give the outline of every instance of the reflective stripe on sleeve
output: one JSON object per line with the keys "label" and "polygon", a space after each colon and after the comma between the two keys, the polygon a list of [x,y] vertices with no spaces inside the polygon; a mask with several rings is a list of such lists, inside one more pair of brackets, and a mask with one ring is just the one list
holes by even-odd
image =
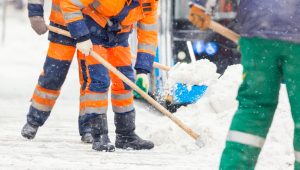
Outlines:
{"label": "reflective stripe on sleeve", "polygon": [[66,20],[70,20],[77,17],[83,17],[82,12],[81,11],[77,11],[75,12],[69,12],[62,14],[64,15],[64,19]]}
{"label": "reflective stripe on sleeve", "polygon": [[77,6],[81,8],[83,8],[84,7],[80,0],[72,0],[72,3]]}
{"label": "reflective stripe on sleeve", "polygon": [[139,22],[138,25],[139,28],[146,31],[157,31],[158,29],[158,24],[144,24]]}
{"label": "reflective stripe on sleeve", "polygon": [[139,43],[138,45],[138,49],[141,50],[146,50],[151,51],[155,53],[157,48],[158,47],[154,45],[146,44]]}
{"label": "reflective stripe on sleeve", "polygon": [[259,136],[254,135],[242,132],[236,131],[229,131],[227,138],[227,141],[230,141],[239,143],[243,144],[260,148],[264,145],[265,139]]}
{"label": "reflective stripe on sleeve", "polygon": [[61,8],[55,4],[53,2],[52,4],[52,10],[56,11],[57,12],[62,13]]}

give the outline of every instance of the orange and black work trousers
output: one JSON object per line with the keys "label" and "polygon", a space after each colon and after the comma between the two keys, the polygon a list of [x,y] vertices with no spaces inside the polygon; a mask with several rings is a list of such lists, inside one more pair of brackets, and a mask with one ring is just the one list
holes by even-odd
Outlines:
{"label": "orange and black work trousers", "polygon": [[[68,72],[74,55],[76,51],[76,47],[75,46],[76,42],[72,39],[49,31],[49,39],[50,41],[46,59],[44,63],[43,70],[39,78],[31,100],[31,104],[27,118],[27,122],[32,125],[41,126],[45,123],[51,112],[60,93],[60,90],[64,82]],[[79,123],[79,131],[80,135],[81,135],[90,131],[91,129]],[[84,58],[81,53],[77,53],[77,57],[80,67],[82,62],[84,64]],[[85,84],[82,76],[81,71],[79,72],[80,78],[80,85]],[[65,27],[52,23],[50,24],[57,27],[59,27],[62,29],[66,29]],[[80,70],[82,69],[79,67]]]}
{"label": "orange and black work trousers", "polygon": [[[92,121],[96,117],[101,114],[106,114],[108,105],[108,91],[110,86],[110,82],[112,82],[111,89],[111,98],[112,108],[115,113],[120,114],[124,114],[129,113],[134,111],[133,100],[133,96],[132,89],[121,80],[115,75],[111,73],[100,63],[91,56],[87,56],[85,62],[81,64],[82,72],[82,77],[86,80],[82,87],[81,97],[80,102],[80,114],[82,118],[80,121],[85,121],[81,124]],[[131,80],[134,81],[134,72],[132,68],[132,61],[131,56],[130,47],[117,46],[109,48],[105,48],[100,45],[94,45],[93,50],[105,59]]]}

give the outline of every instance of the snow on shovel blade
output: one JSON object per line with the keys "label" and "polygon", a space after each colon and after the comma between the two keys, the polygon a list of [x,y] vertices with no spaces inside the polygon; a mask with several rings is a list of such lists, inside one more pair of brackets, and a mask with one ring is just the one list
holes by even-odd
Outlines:
{"label": "snow on shovel blade", "polygon": [[168,73],[168,79],[165,88],[165,92],[166,90],[168,96],[172,96],[172,104],[176,104],[181,105],[194,103],[198,101],[205,93],[207,88],[208,88],[210,83],[217,80],[220,75],[216,72],[217,68],[215,64],[206,59],[202,59],[192,63],[186,64],[188,63],[177,63]]}

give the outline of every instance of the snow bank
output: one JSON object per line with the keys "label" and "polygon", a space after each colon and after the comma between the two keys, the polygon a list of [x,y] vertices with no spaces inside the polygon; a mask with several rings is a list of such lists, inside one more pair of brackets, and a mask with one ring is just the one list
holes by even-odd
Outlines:
{"label": "snow bank", "polygon": [[216,80],[220,75],[216,72],[217,68],[215,64],[206,59],[202,59],[202,60],[195,61],[197,62],[186,64],[188,63],[179,63],[174,66],[168,73],[167,87],[171,88],[177,83],[181,83],[189,85],[208,85],[212,82]]}
{"label": "snow bank", "polygon": [[238,90],[239,87],[242,82],[242,70],[243,70],[241,65],[232,65],[227,68],[224,74],[220,77],[216,83],[212,84],[208,87],[207,95],[205,95],[209,98],[210,104],[217,113],[225,111],[231,109],[236,108],[237,104],[236,98]]}
{"label": "snow bank", "polygon": [[[199,157],[199,162],[198,169],[218,169],[218,167],[222,152],[225,144],[227,132],[229,128],[232,118],[237,108],[238,104],[235,98],[239,87],[242,81],[242,65],[235,65],[228,67],[223,76],[209,86],[208,92],[197,103],[189,105],[186,107],[181,107],[174,115],[184,122],[188,126],[201,135],[200,136],[206,145],[202,148],[198,148],[192,139],[175,125],[165,118],[156,123],[160,125],[156,128],[151,128],[151,135],[149,136],[155,143],[158,149],[163,150],[173,150],[180,153],[189,153],[194,156]],[[293,163],[294,159],[292,143],[293,139],[292,135],[293,129],[285,86],[281,86],[283,87],[280,92],[280,102],[274,118],[273,125],[270,130],[266,143],[261,153],[256,169],[259,170],[271,169],[278,170],[283,170],[293,169]]]}

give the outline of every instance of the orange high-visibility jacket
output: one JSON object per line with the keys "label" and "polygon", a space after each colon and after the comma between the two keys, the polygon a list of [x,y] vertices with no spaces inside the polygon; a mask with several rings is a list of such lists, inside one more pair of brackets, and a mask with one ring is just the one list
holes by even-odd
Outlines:
{"label": "orange high-visibility jacket", "polygon": [[62,0],[52,0],[52,4],[51,11],[50,15],[49,20],[57,24],[61,25],[66,26],[66,24],[64,20],[62,12],[60,6],[60,1]]}
{"label": "orange high-visibility jacket", "polygon": [[133,4],[138,4],[129,10],[123,20],[119,24],[121,28],[122,33],[126,32],[130,32],[134,24],[137,23],[138,27],[137,29],[138,35],[138,56],[139,58],[139,53],[148,54],[154,58],[156,51],[158,40],[158,25],[157,16],[158,0],[61,0],[60,5],[63,12],[64,18],[73,37],[74,38],[82,41],[87,39],[80,39],[90,33],[83,19],[83,14],[90,16],[96,22],[103,28],[110,26],[111,23],[110,18],[118,16],[125,6],[129,6]]}
{"label": "orange high-visibility jacket", "polygon": [[[57,24],[61,25],[66,26],[66,24],[63,17],[62,12],[60,8],[60,0],[52,0],[52,7],[49,20]],[[44,0],[28,0],[28,9],[29,17],[38,16],[44,16],[44,8],[43,10],[44,4]]]}

